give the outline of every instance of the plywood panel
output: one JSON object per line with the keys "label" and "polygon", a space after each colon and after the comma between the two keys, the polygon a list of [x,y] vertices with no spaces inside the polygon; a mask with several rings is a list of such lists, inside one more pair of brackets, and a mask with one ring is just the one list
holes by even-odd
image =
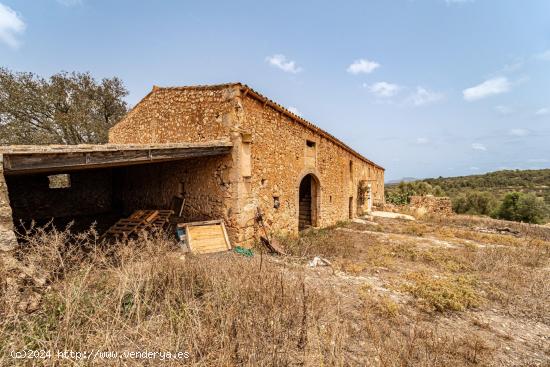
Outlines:
{"label": "plywood panel", "polygon": [[192,252],[200,254],[219,252],[227,251],[231,249],[229,241],[226,234],[223,222],[217,221],[218,222],[190,223],[184,225],[186,229],[189,246]]}

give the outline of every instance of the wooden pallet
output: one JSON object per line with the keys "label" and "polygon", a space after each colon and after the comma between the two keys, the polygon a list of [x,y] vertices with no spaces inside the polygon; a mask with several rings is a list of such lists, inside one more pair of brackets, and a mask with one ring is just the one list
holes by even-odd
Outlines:
{"label": "wooden pallet", "polygon": [[170,210],[136,210],[128,218],[124,218],[119,220],[104,233],[103,237],[127,238],[131,235],[137,235],[141,230],[162,229],[169,221],[170,216],[174,213]]}

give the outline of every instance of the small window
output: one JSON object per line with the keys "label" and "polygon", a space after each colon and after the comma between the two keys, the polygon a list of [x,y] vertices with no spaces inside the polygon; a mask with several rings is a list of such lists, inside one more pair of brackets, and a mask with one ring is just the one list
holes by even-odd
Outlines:
{"label": "small window", "polygon": [[273,199],[273,206],[276,210],[277,209],[280,207],[280,198],[278,196],[274,196]]}
{"label": "small window", "polygon": [[332,196],[329,196],[329,202],[332,203]]}
{"label": "small window", "polygon": [[306,146],[310,148],[314,148],[316,144],[315,142],[310,140],[306,140]]}
{"label": "small window", "polygon": [[185,197],[185,185],[183,181],[180,181],[178,184],[178,194],[181,198]]}
{"label": "small window", "polygon": [[71,186],[70,174],[58,174],[56,175],[50,175],[48,176],[49,184],[49,188],[52,189],[57,189],[70,188]]}

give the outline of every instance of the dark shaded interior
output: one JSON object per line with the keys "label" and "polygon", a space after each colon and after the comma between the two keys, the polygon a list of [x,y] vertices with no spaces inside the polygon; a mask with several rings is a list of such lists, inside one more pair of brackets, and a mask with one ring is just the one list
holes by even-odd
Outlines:
{"label": "dark shaded interior", "polygon": [[312,214],[312,175],[306,175],[300,183],[299,190],[299,230],[301,231],[310,227],[313,225]]}
{"label": "dark shaded interior", "polygon": [[78,232],[86,230],[95,222],[99,233],[103,233],[120,218],[129,216],[133,211],[141,209],[171,209],[176,195],[186,197],[182,217],[188,221],[217,219],[223,214],[222,199],[223,183],[216,179],[216,168],[222,164],[222,159],[219,155],[210,157],[192,158],[178,161],[127,166],[112,168],[90,169],[67,172],[70,176],[70,188],[50,188],[48,176],[61,173],[53,171],[46,173],[22,175],[8,175],[6,179],[14,223],[18,231],[30,226],[32,221],[41,226],[51,221],[58,228],[62,229],[72,222],[71,231]]}

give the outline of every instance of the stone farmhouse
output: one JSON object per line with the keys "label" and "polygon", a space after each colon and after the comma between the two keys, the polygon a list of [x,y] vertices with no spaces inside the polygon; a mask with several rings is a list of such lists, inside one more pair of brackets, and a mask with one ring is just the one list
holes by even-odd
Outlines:
{"label": "stone farmhouse", "polygon": [[384,169],[366,158],[333,136],[241,83],[217,85],[161,88],[155,86],[109,133],[109,144],[68,146],[19,146],[5,147],[1,150],[0,181],[0,250],[11,248],[15,240],[13,227],[34,219],[39,223],[53,219],[59,225],[73,220],[75,228],[84,228],[95,221],[99,230],[137,209],[168,209],[174,196],[185,198],[181,216],[189,221],[224,219],[232,243],[250,243],[259,230],[256,219],[259,212],[270,231],[282,233],[295,233],[308,227],[327,226],[365,213],[374,205],[384,201]]}

